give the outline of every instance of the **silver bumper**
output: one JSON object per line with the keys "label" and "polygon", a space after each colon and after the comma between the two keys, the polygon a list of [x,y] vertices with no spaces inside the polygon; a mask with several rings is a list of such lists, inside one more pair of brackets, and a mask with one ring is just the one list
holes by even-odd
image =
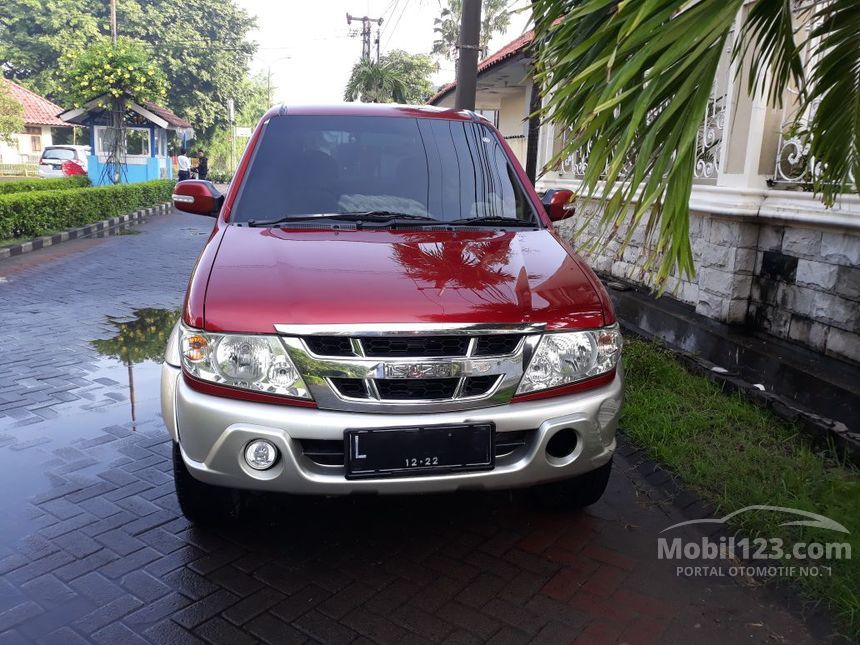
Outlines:
{"label": "silver bumper", "polygon": [[[187,470],[199,481],[228,487],[299,494],[334,495],[356,493],[402,494],[441,492],[468,489],[500,489],[521,487],[572,477],[592,470],[608,462],[615,448],[615,435],[622,401],[623,375],[620,369],[612,384],[567,396],[471,410],[425,414],[371,414],[263,404],[213,396],[194,391],[183,380],[179,369],[164,363],[162,370],[162,407],[165,423],[174,441],[178,441]],[[346,480],[343,467],[318,465],[303,454],[300,440],[342,440],[346,429],[494,421],[498,433],[531,430],[526,447],[498,459],[492,471],[364,480]],[[248,441],[263,437],[276,444],[283,457],[268,471],[255,471],[245,464],[241,454]],[[546,443],[558,430],[571,428],[579,435],[575,451],[567,457],[559,459],[546,455]]]}

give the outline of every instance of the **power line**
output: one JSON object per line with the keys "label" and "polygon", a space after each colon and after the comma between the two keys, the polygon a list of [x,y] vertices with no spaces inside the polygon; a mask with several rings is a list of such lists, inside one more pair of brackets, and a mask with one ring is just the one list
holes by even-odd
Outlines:
{"label": "power line", "polygon": [[407,7],[407,2],[403,1],[403,6],[399,15],[385,43],[386,47],[390,42],[391,38],[396,31],[398,25],[404,14]]}
{"label": "power line", "polygon": [[382,27],[380,33],[380,37],[384,35],[388,27],[391,23],[391,20],[396,12],[400,2],[400,0],[392,0],[387,7],[383,13],[383,17],[384,17],[386,21]]}

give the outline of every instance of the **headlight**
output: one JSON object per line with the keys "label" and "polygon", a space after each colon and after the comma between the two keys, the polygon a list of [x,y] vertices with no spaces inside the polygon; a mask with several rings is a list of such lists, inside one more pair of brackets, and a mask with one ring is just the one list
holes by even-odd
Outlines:
{"label": "headlight", "polygon": [[310,395],[298,371],[288,355],[280,339],[276,336],[256,335],[216,334],[190,329],[183,326],[181,330],[181,344],[182,364],[189,374],[204,381],[270,394],[309,399]]}
{"label": "headlight", "polygon": [[548,333],[543,336],[518,387],[517,394],[523,394],[569,384],[608,372],[616,367],[621,352],[622,340],[618,324],[598,330],[572,332]]}

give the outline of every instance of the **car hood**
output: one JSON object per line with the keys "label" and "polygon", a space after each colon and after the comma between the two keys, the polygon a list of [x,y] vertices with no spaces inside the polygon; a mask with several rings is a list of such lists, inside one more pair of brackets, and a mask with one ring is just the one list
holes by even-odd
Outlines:
{"label": "car hood", "polygon": [[205,328],[212,331],[271,333],[275,324],[307,324],[457,322],[503,323],[544,322],[551,328],[594,328],[604,324],[603,309],[589,271],[550,231],[444,230],[401,231],[379,230],[346,231],[326,230],[297,230],[227,226],[209,275],[204,307]]}

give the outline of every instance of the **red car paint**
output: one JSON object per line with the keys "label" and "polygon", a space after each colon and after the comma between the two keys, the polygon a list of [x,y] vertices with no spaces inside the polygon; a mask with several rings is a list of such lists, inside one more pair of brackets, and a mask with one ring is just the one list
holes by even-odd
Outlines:
{"label": "red car paint", "polygon": [[[273,108],[266,113],[250,139],[209,240],[192,272],[182,318],[188,326],[219,332],[273,333],[275,324],[307,323],[476,322],[493,323],[544,322],[549,330],[598,328],[616,322],[608,294],[592,271],[553,228],[539,198],[502,135],[495,132],[546,230],[482,231],[434,230],[420,231],[374,230],[320,230],[226,226],[266,120],[294,115],[372,115],[431,119],[472,120],[472,113],[450,109],[375,105],[341,105],[336,106]],[[609,375],[574,385],[578,389],[603,385]],[[568,387],[520,398],[524,400],[568,393]]]}
{"label": "red car paint", "polygon": [[226,229],[208,279],[205,307],[205,330],[272,334],[274,324],[383,323],[408,322],[547,322],[551,328],[593,328],[604,326],[603,305],[585,271],[546,230],[460,232],[456,231],[315,231],[237,227]]}

